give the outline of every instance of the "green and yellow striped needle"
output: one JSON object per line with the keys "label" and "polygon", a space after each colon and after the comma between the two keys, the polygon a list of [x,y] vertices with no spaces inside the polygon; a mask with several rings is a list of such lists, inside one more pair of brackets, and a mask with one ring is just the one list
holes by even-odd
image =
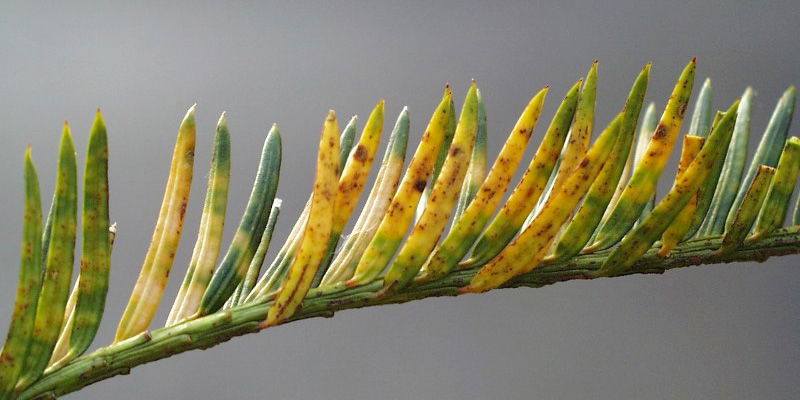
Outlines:
{"label": "green and yellow striped needle", "polygon": [[[206,315],[220,309],[233,292],[238,284],[243,280],[252,259],[256,251],[267,222],[268,217],[278,186],[282,154],[282,141],[277,125],[273,125],[267,134],[263,146],[254,184],[247,204],[237,230],[226,253],[212,277],[201,300],[197,312],[198,316]],[[338,131],[337,136],[336,156],[338,156]]]}
{"label": "green and yellow striped needle", "polygon": [[200,301],[210,281],[220,253],[224,229],[227,207],[231,165],[230,154],[230,135],[225,114],[223,113],[218,120],[214,142],[205,200],[197,238],[188,269],[181,287],[165,324],[169,326],[194,314],[199,306]]}
{"label": "green and yellow striped needle", "polygon": [[162,205],[151,242],[139,276],[122,318],[118,326],[114,342],[118,342],[145,331],[154,317],[163,294],[181,236],[192,182],[196,135],[195,116],[195,106],[191,106],[180,125]]}

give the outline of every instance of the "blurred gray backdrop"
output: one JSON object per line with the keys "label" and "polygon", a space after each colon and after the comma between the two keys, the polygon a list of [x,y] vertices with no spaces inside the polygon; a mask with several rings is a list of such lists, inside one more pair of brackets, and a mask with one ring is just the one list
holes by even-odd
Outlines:
{"label": "blurred gray backdrop", "polygon": [[[752,141],[758,140],[778,96],[788,85],[800,83],[800,3],[794,0],[767,2],[600,1],[583,3],[565,0],[544,5],[533,2],[402,1],[247,4],[235,2],[147,3],[116,5],[101,3],[3,5],[0,14],[0,176],[2,219],[0,253],[6,261],[0,273],[0,336],[5,334],[16,282],[21,226],[22,156],[29,142],[41,175],[46,208],[53,186],[57,141],[64,118],[71,122],[81,163],[94,108],[101,106],[109,129],[111,148],[112,219],[119,224],[106,317],[96,343],[108,344],[141,265],[161,199],[177,126],[186,109],[197,101],[199,131],[195,181],[185,233],[162,308],[153,326],[162,324],[185,269],[197,229],[214,126],[221,111],[227,110],[233,137],[233,179],[225,246],[236,226],[252,182],[263,137],[271,123],[278,122],[285,140],[280,195],[285,201],[271,255],[284,238],[311,189],[316,142],[326,110],[334,108],[342,120],[359,113],[362,125],[375,101],[386,98],[388,131],[401,107],[408,104],[412,118],[412,151],[446,82],[452,83],[459,103],[471,78],[477,79],[487,101],[492,158],[534,91],[549,83],[553,88],[534,140],[536,146],[562,94],[598,58],[600,63],[597,124],[605,124],[620,107],[637,72],[649,61],[654,62],[647,99],[662,107],[681,68],[693,56],[699,56],[697,87],[707,75],[713,78],[715,107],[724,109],[750,84],[757,90]],[[313,319],[235,339],[205,352],[196,351],[134,369],[131,374],[94,385],[68,398],[169,399],[372,399],[689,398],[790,399],[800,393],[800,258],[794,256],[766,261],[683,269],[662,275],[570,282],[539,289],[498,290],[484,295],[425,300],[402,305],[343,312],[332,319]],[[665,173],[662,194],[674,172],[674,159]]]}

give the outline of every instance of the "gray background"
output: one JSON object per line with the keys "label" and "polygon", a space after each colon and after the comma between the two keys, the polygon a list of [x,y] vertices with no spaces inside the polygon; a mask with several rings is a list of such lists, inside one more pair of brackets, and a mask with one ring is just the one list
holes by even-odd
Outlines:
{"label": "gray background", "polygon": [[[0,274],[0,335],[4,336],[16,282],[22,191],[22,155],[26,144],[32,143],[47,205],[52,190],[57,141],[63,118],[71,121],[81,162],[95,106],[103,107],[111,140],[112,219],[120,223],[107,313],[97,343],[108,344],[139,270],[161,199],[176,128],[185,110],[197,101],[199,132],[195,183],[184,237],[165,300],[155,324],[162,324],[185,268],[197,230],[214,125],[220,112],[227,109],[233,137],[233,178],[226,243],[235,227],[248,194],[264,133],[272,122],[279,122],[284,137],[283,173],[279,196],[286,200],[275,241],[281,242],[310,191],[316,142],[326,110],[335,108],[343,120],[356,113],[364,120],[379,97],[387,99],[387,130],[403,105],[411,107],[413,141],[417,141],[446,81],[452,83],[460,103],[470,78],[477,78],[488,103],[491,148],[494,154],[529,98],[546,83],[554,86],[535,140],[539,139],[561,96],[595,59],[601,59],[597,124],[605,124],[620,107],[635,75],[647,61],[655,61],[647,98],[662,106],[678,73],[691,56],[699,56],[698,85],[706,75],[714,78],[715,107],[726,108],[749,83],[758,91],[752,125],[756,141],[780,92],[800,80],[798,48],[800,3],[791,0],[766,4],[664,1],[515,3],[465,2],[374,2],[269,4],[147,4],[112,6],[106,4],[5,6],[0,13],[0,115],[3,143],[0,149],[0,206],[3,210],[0,251],[7,263]],[[664,275],[565,283],[541,289],[518,289],[339,313],[334,319],[305,321],[237,339],[209,351],[188,353],[133,370],[132,374],[94,385],[69,398],[467,399],[590,398],[795,398],[800,388],[800,277],[795,256],[767,261],[678,270]],[[665,187],[674,171],[674,160],[665,174]]]}

